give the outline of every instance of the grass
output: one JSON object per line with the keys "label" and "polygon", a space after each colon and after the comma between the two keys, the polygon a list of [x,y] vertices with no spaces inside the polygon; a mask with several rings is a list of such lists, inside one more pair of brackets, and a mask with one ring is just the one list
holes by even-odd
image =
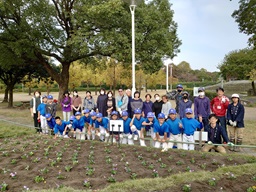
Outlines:
{"label": "grass", "polygon": [[14,137],[18,137],[27,135],[31,135],[35,134],[35,129],[23,127],[24,126],[19,126],[8,123],[0,120],[0,128],[1,126],[0,133],[0,138]]}

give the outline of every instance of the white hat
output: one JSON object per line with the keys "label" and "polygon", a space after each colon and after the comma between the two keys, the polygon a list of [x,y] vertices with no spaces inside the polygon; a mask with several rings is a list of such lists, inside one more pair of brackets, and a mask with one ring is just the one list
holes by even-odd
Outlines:
{"label": "white hat", "polygon": [[230,97],[235,98],[239,98],[239,95],[237,94],[232,94],[232,96]]}

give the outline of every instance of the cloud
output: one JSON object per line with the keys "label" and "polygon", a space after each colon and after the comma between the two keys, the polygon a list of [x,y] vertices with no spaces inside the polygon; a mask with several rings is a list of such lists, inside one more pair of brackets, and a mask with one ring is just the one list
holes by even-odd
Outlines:
{"label": "cloud", "polygon": [[174,19],[178,24],[178,35],[183,44],[180,48],[181,52],[174,59],[174,63],[177,64],[183,60],[189,62],[192,69],[199,69],[204,68],[210,71],[218,71],[217,67],[221,62],[226,54],[233,50],[240,49],[247,47],[247,42],[248,38],[246,35],[239,33],[238,26],[237,24],[231,16],[234,10],[238,9],[238,0],[228,1],[230,0],[216,0],[212,1],[204,0],[176,0],[171,2],[174,13]]}

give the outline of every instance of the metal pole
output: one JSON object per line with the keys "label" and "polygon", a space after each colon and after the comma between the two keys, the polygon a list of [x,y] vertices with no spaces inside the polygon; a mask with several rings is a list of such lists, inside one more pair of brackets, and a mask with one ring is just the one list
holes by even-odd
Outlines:
{"label": "metal pole", "polygon": [[171,79],[171,87],[170,88],[172,92],[172,82],[173,84],[172,80],[173,82],[172,77],[172,63],[170,67],[171,67],[170,73]]}
{"label": "metal pole", "polygon": [[133,97],[135,90],[136,92],[135,79],[135,9],[136,5],[130,5],[130,9],[132,18],[132,95]]}
{"label": "metal pole", "polygon": [[166,92],[168,92],[168,89],[169,85],[167,84],[169,84],[168,80],[169,82],[168,77],[168,72],[169,68],[167,63],[166,66]]}

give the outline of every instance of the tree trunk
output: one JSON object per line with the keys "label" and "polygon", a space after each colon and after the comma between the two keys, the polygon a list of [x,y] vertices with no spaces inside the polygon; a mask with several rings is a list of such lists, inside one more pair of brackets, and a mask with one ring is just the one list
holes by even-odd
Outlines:
{"label": "tree trunk", "polygon": [[145,92],[147,93],[148,92],[147,85],[147,80],[145,83]]}
{"label": "tree trunk", "polygon": [[256,95],[255,84],[253,79],[252,84],[252,88],[254,97]]}
{"label": "tree trunk", "polygon": [[32,92],[32,90],[30,86],[28,90],[28,95],[30,96]]}
{"label": "tree trunk", "polygon": [[10,85],[8,86],[9,92],[9,97],[8,108],[12,108],[13,106],[13,93],[14,85]]}
{"label": "tree trunk", "polygon": [[70,64],[69,64],[64,65],[63,63],[62,67],[63,65],[62,71],[60,75],[61,77],[59,83],[57,80],[57,82],[59,86],[59,92],[58,101],[60,102],[61,99],[64,92],[67,91],[68,91],[69,75],[69,70]]}
{"label": "tree trunk", "polygon": [[8,102],[8,96],[9,90],[7,86],[5,89],[4,98],[2,102],[4,103]]}

